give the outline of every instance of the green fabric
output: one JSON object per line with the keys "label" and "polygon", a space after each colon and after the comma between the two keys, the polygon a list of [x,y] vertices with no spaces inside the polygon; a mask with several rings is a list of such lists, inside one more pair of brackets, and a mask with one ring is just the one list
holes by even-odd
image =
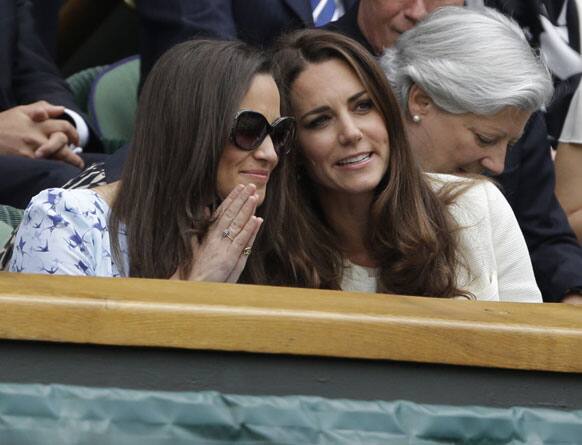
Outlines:
{"label": "green fabric", "polygon": [[110,153],[124,143],[130,140],[133,129],[137,104],[137,96],[140,73],[140,62],[138,58],[132,58],[127,61],[110,66],[97,77],[93,83],[89,108],[89,117],[97,126],[102,138],[105,142],[105,150]]}
{"label": "green fabric", "polygon": [[359,444],[411,444],[426,445],[467,443],[474,444],[565,444],[580,443],[582,436],[582,411],[569,412],[546,409],[518,408],[507,409],[424,405],[403,401],[391,402],[371,401],[332,400],[315,397],[293,396],[288,397],[224,395],[215,392],[179,393],[59,386],[0,384],[0,443],[25,445],[56,444],[128,445],[237,444],[251,445],[266,444],[332,444],[336,445]]}
{"label": "green fabric", "polygon": [[85,69],[67,78],[67,82],[73,94],[76,103],[83,112],[87,114],[88,108],[88,100],[92,84],[97,75],[106,67],[103,66],[99,66]]}
{"label": "green fabric", "polygon": [[110,154],[114,153],[128,142],[128,140],[105,139],[104,139],[102,139],[102,143],[103,149],[104,152]]}
{"label": "green fabric", "polygon": [[20,223],[22,219],[23,210],[12,207],[5,205],[0,205],[0,221],[5,223],[15,229]]}
{"label": "green fabric", "polygon": [[13,230],[13,227],[9,225],[2,221],[0,221],[0,248],[5,245],[6,241],[7,242],[11,235]]}

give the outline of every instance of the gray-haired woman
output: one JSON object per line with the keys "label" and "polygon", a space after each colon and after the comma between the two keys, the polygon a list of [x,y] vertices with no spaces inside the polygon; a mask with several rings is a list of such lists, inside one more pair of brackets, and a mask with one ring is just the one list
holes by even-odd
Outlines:
{"label": "gray-haired woman", "polygon": [[425,170],[440,173],[502,173],[507,148],[519,139],[532,113],[547,104],[553,93],[551,78],[545,65],[532,50],[518,25],[510,19],[490,8],[476,10],[460,7],[445,7],[435,11],[415,27],[401,36],[394,48],[387,50],[382,59],[382,64],[394,88],[402,107],[410,143]]}

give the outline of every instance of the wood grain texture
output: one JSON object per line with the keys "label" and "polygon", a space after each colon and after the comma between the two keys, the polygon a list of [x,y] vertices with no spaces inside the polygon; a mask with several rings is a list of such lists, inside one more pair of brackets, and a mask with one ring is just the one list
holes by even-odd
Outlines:
{"label": "wood grain texture", "polygon": [[34,340],[115,345],[143,346],[343,357],[506,368],[574,372],[582,372],[582,307],[556,304],[532,304],[481,302],[260,286],[178,282],[160,280],[92,278],[17,274],[2,272],[0,276],[0,339]]}

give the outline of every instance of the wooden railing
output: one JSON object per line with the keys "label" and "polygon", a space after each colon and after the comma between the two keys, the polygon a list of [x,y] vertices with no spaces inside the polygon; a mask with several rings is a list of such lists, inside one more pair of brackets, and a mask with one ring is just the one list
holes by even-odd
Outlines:
{"label": "wooden railing", "polygon": [[567,305],[478,302],[261,286],[179,282],[159,280],[91,278],[0,273],[0,339],[84,343],[103,345],[143,346],[374,359],[548,371],[582,372],[582,308]]}

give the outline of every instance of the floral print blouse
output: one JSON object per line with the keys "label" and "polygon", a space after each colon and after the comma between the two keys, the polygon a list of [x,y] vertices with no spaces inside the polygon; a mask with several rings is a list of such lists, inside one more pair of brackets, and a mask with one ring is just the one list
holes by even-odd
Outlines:
{"label": "floral print blouse", "polygon": [[[107,224],[110,208],[100,195],[91,190],[62,189],[54,188],[43,191],[33,198],[24,213],[22,222],[17,234],[13,253],[8,266],[10,271],[32,273],[118,277],[122,275],[112,258],[110,240]],[[128,271],[126,234],[123,227],[119,234],[121,255],[124,262],[123,270]]]}

